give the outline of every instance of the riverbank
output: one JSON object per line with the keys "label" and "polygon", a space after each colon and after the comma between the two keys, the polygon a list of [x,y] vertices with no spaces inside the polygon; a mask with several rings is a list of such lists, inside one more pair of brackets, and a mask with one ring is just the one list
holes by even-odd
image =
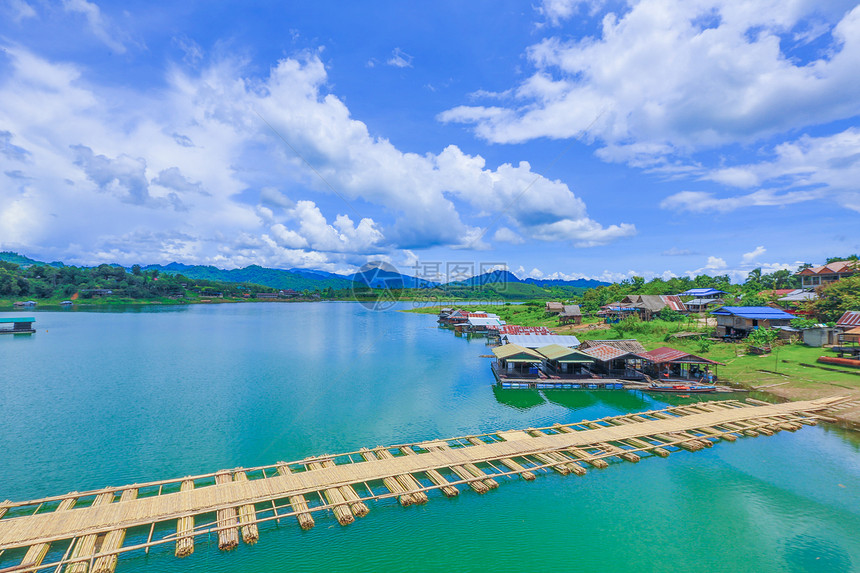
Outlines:
{"label": "riverbank", "polygon": [[[817,366],[817,358],[828,353],[827,349],[810,347],[801,343],[776,345],[771,353],[763,355],[748,354],[745,344],[714,341],[704,337],[676,337],[679,333],[707,332],[708,325],[700,320],[672,322],[658,320],[621,325],[608,325],[596,318],[586,319],[582,325],[557,326],[557,317],[546,314],[543,307],[527,303],[522,305],[491,307],[463,307],[473,311],[481,310],[495,313],[508,323],[526,326],[545,326],[558,334],[572,334],[583,340],[635,338],[649,351],[663,346],[667,346],[708,358],[723,363],[718,368],[718,375],[721,381],[735,387],[757,392],[776,402],[814,399],[839,395],[852,397],[852,404],[832,415],[841,426],[860,431],[860,372],[852,372],[848,369],[824,369]],[[425,314],[436,314],[439,308],[421,308],[404,311]]]}

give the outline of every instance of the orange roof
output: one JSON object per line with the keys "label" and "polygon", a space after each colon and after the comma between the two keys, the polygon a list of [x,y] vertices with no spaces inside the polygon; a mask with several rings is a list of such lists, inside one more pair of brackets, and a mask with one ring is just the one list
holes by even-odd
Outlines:
{"label": "orange roof", "polygon": [[849,260],[847,261],[837,261],[821,266],[807,268],[795,274],[800,275],[811,275],[834,274],[853,272],[857,272],[860,271],[860,263],[857,261]]}

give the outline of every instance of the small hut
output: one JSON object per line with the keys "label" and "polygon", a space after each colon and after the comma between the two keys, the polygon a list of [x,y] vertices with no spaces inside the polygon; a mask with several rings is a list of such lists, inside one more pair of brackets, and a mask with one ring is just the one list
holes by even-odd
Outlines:
{"label": "small hut", "polygon": [[628,350],[604,344],[590,346],[586,349],[579,349],[595,360],[592,370],[604,377],[635,380],[643,377],[641,372],[642,360],[639,355]]}
{"label": "small hut", "polygon": [[561,314],[564,310],[564,305],[560,302],[546,302],[545,309],[546,313],[551,314]]}
{"label": "small hut", "polygon": [[582,313],[579,305],[564,305],[563,310],[558,316],[560,326],[572,323],[578,325],[582,323]]}

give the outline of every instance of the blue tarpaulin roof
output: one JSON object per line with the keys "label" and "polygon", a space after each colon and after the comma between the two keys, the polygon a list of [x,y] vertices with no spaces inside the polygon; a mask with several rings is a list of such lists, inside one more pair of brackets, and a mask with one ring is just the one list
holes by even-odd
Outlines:
{"label": "blue tarpaulin roof", "polygon": [[31,317],[15,317],[13,318],[0,318],[0,323],[24,323],[28,322],[30,323],[35,322],[35,319]]}
{"label": "blue tarpaulin roof", "polygon": [[727,316],[732,315],[750,319],[763,320],[779,320],[796,318],[795,316],[781,310],[770,307],[764,306],[736,307],[724,306],[709,313],[712,315],[718,315]]}

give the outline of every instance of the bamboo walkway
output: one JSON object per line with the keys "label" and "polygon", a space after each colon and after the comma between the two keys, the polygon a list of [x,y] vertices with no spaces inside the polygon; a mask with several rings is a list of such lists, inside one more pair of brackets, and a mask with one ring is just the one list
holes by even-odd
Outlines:
{"label": "bamboo walkway", "polygon": [[314,527],[313,513],[330,511],[343,526],[369,513],[367,501],[394,498],[403,506],[428,502],[427,492],[439,489],[447,497],[457,496],[464,485],[481,494],[498,487],[498,478],[519,476],[530,481],[543,472],[584,475],[587,467],[606,468],[609,461],[637,462],[646,455],[665,457],[678,450],[697,451],[719,440],[733,441],[742,436],[772,435],[781,430],[793,431],[821,420],[830,421],[825,412],[847,399],[832,398],[772,405],[750,399],[707,402],[551,427],[509,431],[369,449],[253,468],[240,468],[201,475],[69,494],[27,501],[0,503],[0,572],[51,571],[111,573],[122,553],[147,551],[154,546],[173,543],[177,557],[192,554],[196,537],[217,535],[219,549],[230,550],[241,542],[257,543],[261,524],[293,517],[304,530]]}

